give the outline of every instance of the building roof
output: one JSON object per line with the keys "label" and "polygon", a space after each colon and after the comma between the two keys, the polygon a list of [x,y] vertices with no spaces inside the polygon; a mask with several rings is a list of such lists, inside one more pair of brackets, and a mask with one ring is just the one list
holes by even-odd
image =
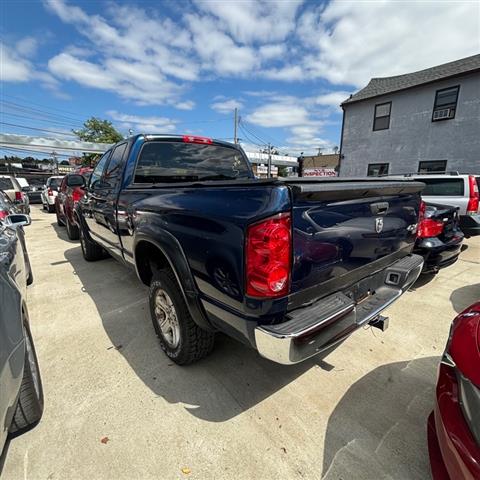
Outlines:
{"label": "building roof", "polygon": [[354,94],[348,99],[343,102],[342,105],[348,104],[387,94],[425,84],[444,79],[480,70],[480,54],[479,54],[430,68],[407,74],[389,77],[372,78],[366,87]]}

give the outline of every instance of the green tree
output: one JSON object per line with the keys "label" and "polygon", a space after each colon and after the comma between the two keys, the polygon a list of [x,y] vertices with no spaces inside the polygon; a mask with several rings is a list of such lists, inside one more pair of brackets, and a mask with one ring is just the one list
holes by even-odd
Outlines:
{"label": "green tree", "polygon": [[[107,143],[111,144],[116,143],[123,139],[123,137],[115,128],[110,121],[101,119],[94,117],[92,117],[85,121],[82,129],[72,131],[80,140],[88,142],[101,143]],[[86,166],[93,166],[98,156],[97,154],[83,154],[82,164]]]}

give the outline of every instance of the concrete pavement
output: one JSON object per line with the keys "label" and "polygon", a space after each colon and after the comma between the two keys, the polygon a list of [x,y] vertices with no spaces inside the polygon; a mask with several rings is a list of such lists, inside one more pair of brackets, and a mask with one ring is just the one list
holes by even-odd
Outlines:
{"label": "concrete pavement", "polygon": [[459,261],[432,278],[423,279],[388,310],[391,326],[385,333],[367,328],[354,334],[324,360],[316,359],[291,367],[276,365],[259,357],[256,352],[220,335],[212,356],[190,367],[176,367],[161,351],[149,317],[146,288],[140,284],[135,275],[111,259],[89,264],[83,260],[78,242],[68,242],[65,229],[56,226],[54,215],[32,208],[33,223],[27,230],[27,242],[36,281],[28,290],[29,311],[45,390],[45,414],[38,427],[10,442],[1,479],[200,479],[257,478],[360,479],[383,478],[422,480],[430,476],[426,435],[426,419],[432,408],[437,364],[447,338],[450,324],[456,313],[480,298],[480,238],[470,239]]}

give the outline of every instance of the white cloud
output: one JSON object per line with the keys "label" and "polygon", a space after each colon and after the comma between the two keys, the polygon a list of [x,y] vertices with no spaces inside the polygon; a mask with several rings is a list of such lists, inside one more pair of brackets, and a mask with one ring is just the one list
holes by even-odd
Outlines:
{"label": "white cloud", "polygon": [[185,100],[187,101],[181,101],[174,105],[175,107],[176,108],[180,110],[193,110],[195,107],[195,102],[190,100]]}
{"label": "white cloud", "polygon": [[347,84],[363,87],[372,77],[397,75],[437,65],[478,53],[480,46],[480,3],[467,1],[447,2],[408,2],[401,5],[392,0],[379,2],[355,2],[334,0],[324,8],[310,8],[303,13],[298,23],[297,33],[310,52],[301,61],[306,76],[310,78],[324,78],[335,84]]}
{"label": "white cloud", "polygon": [[274,100],[256,109],[246,117],[247,121],[262,127],[289,127],[297,125],[307,124],[310,122],[309,115],[307,108],[298,103],[295,98],[286,97]]}
{"label": "white cloud", "polygon": [[126,131],[130,129],[134,130],[134,132],[149,133],[171,133],[175,131],[177,127],[178,120],[165,117],[153,116],[140,116],[121,113],[114,110],[106,112],[113,120],[119,124],[122,129]]}
{"label": "white cloud", "polygon": [[327,93],[321,94],[316,97],[315,102],[318,105],[329,107],[331,107],[339,111],[341,110],[340,104],[348,98],[352,92],[340,91],[334,91]]}
{"label": "white cloud", "polygon": [[301,0],[245,0],[236,2],[220,0],[196,0],[196,5],[203,11],[217,18],[216,24],[219,24],[220,28],[228,33],[236,42],[247,44],[257,41],[264,42],[283,40],[295,29],[295,18],[298,8],[302,2]]}
{"label": "white cloud", "polygon": [[0,43],[0,80],[4,82],[22,82],[29,81],[32,77],[32,65],[27,59],[23,58],[3,43]]}
{"label": "white cloud", "polygon": [[16,43],[16,51],[19,55],[23,56],[28,57],[32,56],[36,51],[38,47],[38,40],[33,37],[24,37]]}
{"label": "white cloud", "polygon": [[234,110],[235,108],[239,109],[244,107],[242,106],[244,106],[242,102],[234,99],[227,99],[229,100],[219,101],[214,103],[209,106],[215,111],[224,114],[231,114]]}

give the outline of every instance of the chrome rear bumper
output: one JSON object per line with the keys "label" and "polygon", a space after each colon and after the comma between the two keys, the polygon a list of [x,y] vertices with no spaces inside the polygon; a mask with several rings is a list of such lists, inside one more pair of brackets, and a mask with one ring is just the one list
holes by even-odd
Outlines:
{"label": "chrome rear bumper", "polygon": [[[295,364],[326,350],[330,349],[342,341],[357,329],[378,317],[380,313],[402,295],[417,279],[423,267],[423,258],[418,255],[410,255],[392,264],[388,268],[373,275],[344,291],[335,293],[308,306],[293,311],[288,314],[285,321],[279,324],[259,326],[255,328],[256,348],[262,356],[280,364]],[[367,287],[370,294],[365,298],[357,300],[356,295],[358,285],[364,291]]]}

